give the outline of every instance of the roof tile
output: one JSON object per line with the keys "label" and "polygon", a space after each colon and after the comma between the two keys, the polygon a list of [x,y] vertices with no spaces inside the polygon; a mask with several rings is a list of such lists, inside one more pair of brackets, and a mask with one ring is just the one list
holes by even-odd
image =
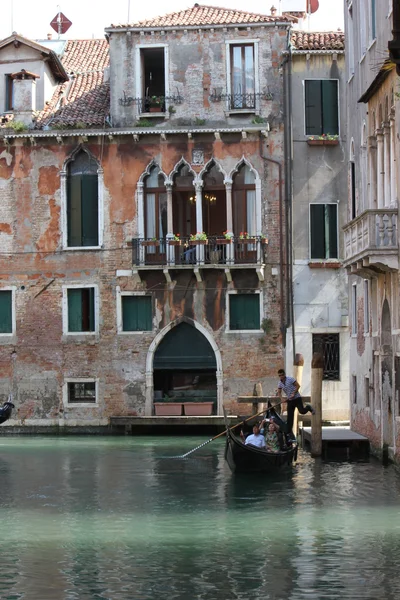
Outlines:
{"label": "roof tile", "polygon": [[344,32],[340,31],[332,32],[316,32],[294,31],[292,33],[291,40],[292,46],[294,50],[307,50],[311,51],[332,50],[344,50],[345,46],[345,37]]}

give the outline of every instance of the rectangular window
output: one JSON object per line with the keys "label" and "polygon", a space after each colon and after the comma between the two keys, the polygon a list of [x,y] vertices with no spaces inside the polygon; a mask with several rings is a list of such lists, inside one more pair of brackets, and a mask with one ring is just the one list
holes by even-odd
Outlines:
{"label": "rectangular window", "polygon": [[369,377],[365,377],[365,405],[368,409],[370,406],[370,382]]}
{"label": "rectangular window", "polygon": [[255,102],[255,73],[254,50],[254,45],[230,45],[231,83],[231,96],[230,109],[254,109],[256,105]]}
{"label": "rectangular window", "polygon": [[151,296],[143,296],[121,295],[122,315],[122,331],[126,332],[143,331],[152,331],[152,300]]}
{"label": "rectangular window", "polygon": [[337,236],[338,238],[337,208],[337,204],[310,204],[310,227],[311,249],[311,259],[338,259],[338,245]]}
{"label": "rectangular window", "polygon": [[229,330],[260,330],[261,325],[260,316],[260,294],[229,294]]}
{"label": "rectangular window", "polygon": [[68,229],[68,247],[77,247],[98,246],[99,240],[98,215],[98,174],[74,174],[73,176],[69,176],[67,189],[68,197],[67,211]]}
{"label": "rectangular window", "polygon": [[334,334],[312,334],[313,353],[320,353],[323,355],[324,359],[323,380],[338,381],[340,380],[340,358],[339,337],[339,333]]}
{"label": "rectangular window", "polygon": [[141,88],[142,105],[140,111],[141,113],[156,112],[166,112],[165,98],[166,94],[165,89],[165,47],[140,48],[141,76]]}
{"label": "rectangular window", "polygon": [[370,41],[372,42],[376,37],[376,0],[370,0]]}
{"label": "rectangular window", "polygon": [[350,165],[350,191],[351,213],[351,219],[355,219],[357,215],[356,202],[356,185],[355,166],[355,162],[351,160]]}
{"label": "rectangular window", "polygon": [[95,322],[95,287],[87,287],[85,288],[71,288],[67,290],[68,312],[68,332],[95,332],[96,323]]}
{"label": "rectangular window", "polygon": [[368,280],[364,280],[364,333],[369,333],[370,325],[369,320],[370,322],[369,303],[369,282]]}
{"label": "rectangular window", "polygon": [[305,80],[305,113],[306,135],[339,135],[338,105],[338,80]]}
{"label": "rectangular window", "polygon": [[352,388],[353,404],[357,404],[357,377],[353,375],[352,378]]}
{"label": "rectangular window", "polygon": [[13,334],[13,323],[12,290],[0,290],[0,334]]}
{"label": "rectangular window", "polygon": [[352,289],[352,334],[355,335],[357,334],[357,289],[356,284],[353,284]]}
{"label": "rectangular window", "polygon": [[92,404],[96,403],[96,381],[77,381],[75,382],[68,382],[68,404],[85,403]]}
{"label": "rectangular window", "polygon": [[5,77],[5,112],[14,110],[14,81],[11,76],[10,74],[6,74]]}

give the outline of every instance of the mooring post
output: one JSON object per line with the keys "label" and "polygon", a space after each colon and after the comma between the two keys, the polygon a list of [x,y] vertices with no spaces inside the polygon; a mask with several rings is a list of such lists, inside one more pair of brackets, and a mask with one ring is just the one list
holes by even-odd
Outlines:
{"label": "mooring post", "polygon": [[[300,388],[302,383],[302,377],[304,364],[304,360],[303,355],[298,353],[295,356],[293,371],[293,376],[299,384]],[[293,430],[294,435],[297,439],[298,431],[298,412],[296,409],[294,413]],[[301,395],[301,390],[300,393]]]}
{"label": "mooring post", "polygon": [[315,415],[312,416],[311,423],[311,454],[314,458],[322,455],[322,385],[323,375],[324,359],[322,353],[314,353],[313,355],[311,367],[311,401],[312,405],[315,410]]}

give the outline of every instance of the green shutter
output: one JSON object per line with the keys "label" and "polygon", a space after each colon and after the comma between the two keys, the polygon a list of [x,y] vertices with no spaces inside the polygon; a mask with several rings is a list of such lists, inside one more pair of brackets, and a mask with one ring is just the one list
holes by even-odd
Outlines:
{"label": "green shutter", "polygon": [[98,175],[83,175],[81,192],[82,196],[81,214],[82,222],[82,246],[98,246]]}
{"label": "green shutter", "polygon": [[338,92],[337,81],[333,80],[321,80],[322,110],[323,121],[322,126],[322,134],[338,135],[339,131],[338,124]]}
{"label": "green shutter", "polygon": [[87,318],[88,324],[88,328],[84,330],[95,332],[95,290],[92,286],[91,288],[87,288],[82,292],[88,295],[88,313]]}
{"label": "green shutter", "polygon": [[122,296],[122,321],[123,331],[152,331],[152,300],[150,296]]}
{"label": "green shutter", "polygon": [[327,227],[328,239],[328,245],[327,258],[335,259],[338,258],[337,237],[337,205],[332,204],[328,204],[326,207]]}
{"label": "green shutter", "polygon": [[322,128],[322,109],[321,86],[321,80],[305,80],[305,107],[306,129],[306,135],[320,135],[323,133]]}
{"label": "green shutter", "polygon": [[5,290],[0,292],[0,333],[12,333],[12,294],[11,290]]}
{"label": "green shutter", "polygon": [[68,246],[73,247],[82,245],[82,217],[81,198],[82,178],[80,175],[68,176],[68,181],[67,192],[68,196],[67,201],[67,216],[68,238]]}
{"label": "green shutter", "polygon": [[310,224],[311,246],[311,259],[325,259],[325,210],[325,205],[321,204],[312,204],[310,207]]}
{"label": "green shutter", "polygon": [[230,300],[230,330],[260,330],[260,298],[259,294],[233,294],[229,296]]}
{"label": "green shutter", "polygon": [[78,332],[82,331],[82,289],[67,289],[68,299],[68,332]]}

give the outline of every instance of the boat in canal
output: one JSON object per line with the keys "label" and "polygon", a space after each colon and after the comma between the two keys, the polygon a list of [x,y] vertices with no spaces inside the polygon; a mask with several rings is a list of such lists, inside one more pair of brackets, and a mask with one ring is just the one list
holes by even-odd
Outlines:
{"label": "boat in canal", "polygon": [[4,403],[2,407],[0,409],[0,424],[4,423],[6,421],[10,418],[12,411],[13,408],[15,408],[14,404],[9,400],[8,401]]}

